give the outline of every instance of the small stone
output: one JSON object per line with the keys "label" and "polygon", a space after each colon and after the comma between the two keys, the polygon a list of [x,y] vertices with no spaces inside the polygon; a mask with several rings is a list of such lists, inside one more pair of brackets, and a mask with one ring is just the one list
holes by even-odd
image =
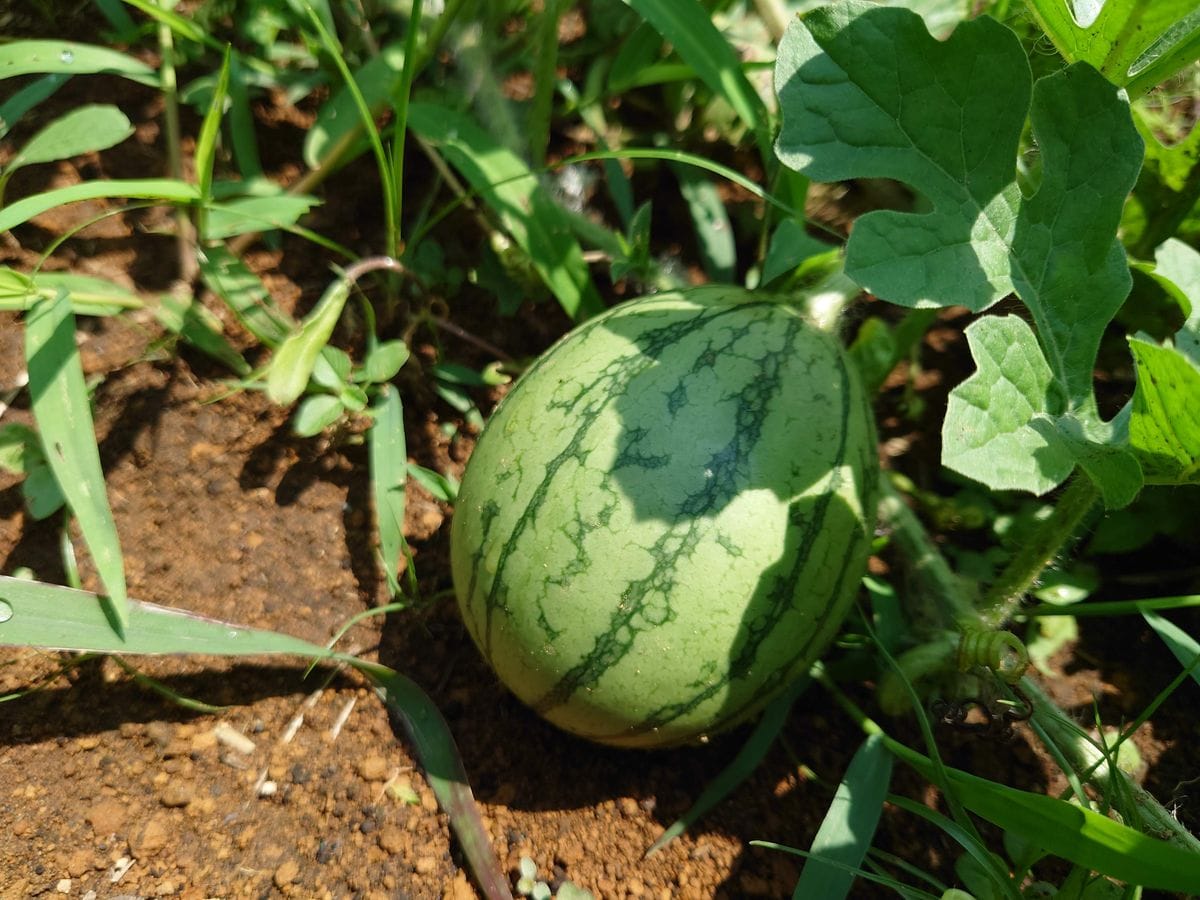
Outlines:
{"label": "small stone", "polygon": [[619,804],[622,814],[630,818],[637,817],[639,810],[638,802],[632,798],[625,797],[620,799]]}
{"label": "small stone", "polygon": [[68,894],[71,892],[72,884],[72,879],[66,878],[57,882],[56,887],[56,892],[63,894]]}
{"label": "small stone", "polygon": [[255,742],[227,723],[222,722],[217,724],[212,732],[218,742],[227,747],[245,755],[253,753],[256,748]]}
{"label": "small stone", "polygon": [[381,781],[385,780],[387,776],[388,766],[387,760],[383,757],[378,755],[372,755],[360,760],[358,767],[358,771],[361,777],[368,781]]}
{"label": "small stone", "polygon": [[380,848],[390,854],[399,854],[407,844],[405,831],[394,825],[389,825],[380,829],[377,839]]}
{"label": "small stone", "polygon": [[94,734],[82,736],[76,740],[76,745],[80,750],[89,751],[94,749],[99,746],[100,742],[99,736]]}
{"label": "small stone", "polygon": [[126,820],[128,810],[127,806],[114,799],[108,798],[95,803],[85,814],[85,818],[92,826],[96,838],[103,838],[120,831]]}
{"label": "small stone", "polygon": [[299,874],[299,864],[293,859],[289,859],[280,865],[275,871],[273,876],[273,880],[276,887],[281,890],[295,882]]}
{"label": "small stone", "polygon": [[179,808],[188,806],[194,798],[194,786],[187,781],[173,780],[166,784],[159,798],[163,806],[170,808]]}
{"label": "small stone", "polygon": [[278,786],[277,782],[270,780],[266,780],[258,787],[258,796],[264,798],[272,796],[276,794],[278,790]]}

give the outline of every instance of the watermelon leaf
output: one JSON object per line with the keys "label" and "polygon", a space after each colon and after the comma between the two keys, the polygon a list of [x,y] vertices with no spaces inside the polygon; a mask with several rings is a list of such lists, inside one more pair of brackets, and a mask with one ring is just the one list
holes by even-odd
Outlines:
{"label": "watermelon leaf", "polygon": [[[919,212],[875,211],[859,218],[847,246],[846,272],[863,287],[886,300],[912,307],[962,305],[979,312],[1014,292],[1031,313],[1037,341],[1022,339],[1003,376],[1022,384],[1030,418],[1019,424],[1002,404],[977,405],[999,388],[990,360],[979,360],[979,381],[960,387],[945,423],[946,464],[996,489],[1019,488],[1040,493],[1060,483],[1078,462],[1099,482],[1108,505],[1126,503],[1141,485],[1135,462],[1121,452],[1122,428],[1100,422],[1092,391],[1092,370],[1103,331],[1129,292],[1131,279],[1116,230],[1124,200],[1139,171],[1143,144],[1131,120],[1127,99],[1088,65],[1079,63],[1032,84],[1028,61],[1015,34],[987,16],[960,24],[945,42],[935,41],[915,13],[853,1],[815,11],[791,27],[780,46],[776,77],[784,122],[776,150],[784,163],[822,181],[881,176],[903,181],[921,196]],[[1022,196],[1013,173],[1027,114],[1041,154],[1041,184],[1031,196]],[[1016,325],[987,326],[975,345],[985,350]],[[1030,444],[1058,447],[1028,459]]]}

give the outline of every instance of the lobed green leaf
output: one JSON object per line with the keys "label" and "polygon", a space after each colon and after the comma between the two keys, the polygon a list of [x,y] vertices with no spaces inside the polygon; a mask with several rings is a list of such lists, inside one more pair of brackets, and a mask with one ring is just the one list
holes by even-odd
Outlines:
{"label": "lobed green leaf", "polygon": [[[915,13],[850,0],[812,13],[789,29],[780,48],[776,74],[783,122],[776,152],[785,163],[819,180],[888,176],[908,184],[921,196],[918,211],[875,211],[858,218],[847,246],[846,270],[861,286],[885,299],[912,307],[962,305],[979,312],[1015,292],[1031,313],[1037,336],[1010,323],[980,326],[972,349],[984,353],[977,375],[960,387],[944,424],[945,464],[993,487],[1044,491],[1060,483],[1078,463],[1096,479],[1109,506],[1127,503],[1141,485],[1136,462],[1122,450],[1122,423],[1101,423],[1092,392],[1092,371],[1102,333],[1128,293],[1132,281],[1116,231],[1124,201],[1140,168],[1142,146],[1123,95],[1086,64],[1075,64],[1032,85],[1028,61],[1015,34],[988,17],[961,23],[944,43],[935,41]],[[1023,197],[1013,176],[1017,152],[1027,113],[1042,157],[1041,183],[1031,196]],[[1010,332],[1019,342],[1011,348],[1001,345]],[[1005,407],[1005,394],[1012,394],[1018,406]]]}

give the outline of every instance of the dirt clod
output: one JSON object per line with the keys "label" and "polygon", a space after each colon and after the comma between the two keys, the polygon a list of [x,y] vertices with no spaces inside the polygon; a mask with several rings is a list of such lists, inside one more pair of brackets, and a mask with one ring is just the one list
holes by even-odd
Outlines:
{"label": "dirt clod", "polygon": [[388,761],[380,755],[374,754],[361,759],[358,765],[358,771],[362,778],[368,781],[382,781],[386,779],[388,772]]}
{"label": "dirt clod", "polygon": [[103,799],[91,806],[85,814],[85,818],[92,826],[96,838],[101,839],[109,835],[117,833],[121,830],[125,822],[129,811],[127,805],[114,799]]}
{"label": "dirt clod", "polygon": [[276,887],[282,890],[290,886],[297,880],[300,870],[299,864],[293,859],[289,859],[277,867],[273,874],[273,881]]}
{"label": "dirt clod", "polygon": [[164,807],[173,808],[186,807],[193,801],[195,794],[195,786],[189,782],[178,780],[172,780],[165,785],[159,797],[160,802]]}
{"label": "dirt clod", "polygon": [[142,860],[154,857],[165,847],[170,843],[172,832],[171,819],[168,813],[160,812],[152,815],[141,828],[136,831],[134,836],[130,841],[130,850],[136,859]]}

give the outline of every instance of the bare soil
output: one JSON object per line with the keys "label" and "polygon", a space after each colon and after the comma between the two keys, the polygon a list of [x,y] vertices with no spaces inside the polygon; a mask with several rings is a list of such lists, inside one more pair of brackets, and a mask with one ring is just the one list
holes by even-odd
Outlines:
{"label": "bare soil", "polygon": [[[0,706],[0,882],[0,897],[472,898],[475,890],[421,769],[370,688],[354,674],[320,669],[305,678],[303,661],[167,658],[116,660],[12,650],[0,659],[0,693],[25,692]],[[553,887],[566,878],[603,899],[789,897],[801,862],[785,853],[748,846],[756,838],[806,849],[861,735],[816,689],[799,703],[784,736],[752,778],[689,833],[649,860],[643,852],[738,751],[743,731],[701,747],[649,753],[598,748],[558,733],[509,696],[475,653],[449,594],[447,507],[410,484],[406,526],[425,600],[421,606],[356,625],[345,644],[412,676],[433,696],[452,726],[499,859],[515,875],[520,857],[529,856]],[[86,372],[96,379],[95,414],[108,491],[123,546],[131,596],[324,643],[349,617],[387,601],[374,554],[365,453],[352,428],[309,441],[292,436],[287,414],[256,393],[229,393],[226,372],[187,348],[170,348],[147,313],[80,322]],[[1046,687],[1082,720],[1097,698],[1108,721],[1136,715],[1177,670],[1138,622],[1124,630],[1089,625]],[[170,288],[177,274],[169,218],[141,209],[111,216],[69,238],[45,264],[112,278],[151,299]],[[90,91],[109,92],[137,124],[136,138],[101,156],[23,173],[7,190],[11,198],[79,180],[161,173],[163,154],[156,95],[124,83],[92,78]],[[1196,732],[1190,709],[1200,695],[1187,684],[1138,739],[1150,788],[1195,825]],[[459,413],[437,399],[417,364],[401,375],[412,461],[458,475],[473,439]],[[15,478],[0,480],[0,572],[29,566],[41,580],[63,581],[59,518],[36,522],[26,513]],[[941,733],[949,763],[1015,786],[1041,791],[1061,789],[1023,730],[1007,745],[950,730]],[[552,307],[527,305],[513,318],[498,318],[484,294],[464,294],[451,319],[516,356],[536,353],[567,325]],[[256,248],[247,257],[283,307],[301,312],[315,301],[330,279],[325,260],[290,237],[276,250]],[[358,166],[331,181],[313,227],[369,251],[374,217],[369,166]],[[951,880],[956,849],[944,834],[918,828],[912,817],[888,810],[877,846]],[[108,206],[99,202],[49,213],[0,241],[0,262],[30,271],[49,242]],[[881,399],[885,456],[936,460],[936,437],[895,415],[899,386]],[[933,405],[963,369],[959,321],[928,354],[925,390]],[[0,392],[17,386],[22,364],[20,321],[0,316]],[[480,365],[487,357],[450,335],[418,334],[417,358],[425,364],[438,353]],[[262,110],[262,146],[299,147],[299,127],[269,105]],[[222,710],[198,713],[146,687],[138,675]],[[936,805],[937,797],[914,776],[898,770],[894,789]],[[26,398],[18,393],[3,421],[29,421]],[[87,586],[97,586],[78,535],[71,532]],[[278,151],[271,170],[285,180],[295,158]],[[70,84],[58,99],[65,108],[83,99]],[[895,722],[896,733],[919,740],[908,723]],[[855,896],[881,894],[865,884]]]}

